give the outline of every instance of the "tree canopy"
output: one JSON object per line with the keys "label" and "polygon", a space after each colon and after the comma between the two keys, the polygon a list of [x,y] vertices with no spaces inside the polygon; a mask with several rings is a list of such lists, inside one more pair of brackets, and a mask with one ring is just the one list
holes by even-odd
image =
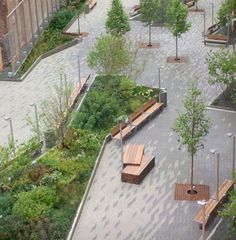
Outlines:
{"label": "tree canopy", "polygon": [[142,21],[147,23],[148,24],[153,24],[151,23],[156,22],[161,19],[161,16],[159,11],[161,7],[161,1],[159,0],[141,0],[141,15]]}
{"label": "tree canopy", "polygon": [[221,51],[214,52],[210,52],[207,59],[206,59],[208,66],[208,71],[210,76],[209,83],[212,84],[220,84],[224,90],[225,87],[228,93],[229,94],[233,94],[231,93],[236,92],[236,78],[235,74],[236,70],[236,56],[235,54],[230,52],[231,51],[219,50]]}
{"label": "tree canopy", "polygon": [[191,23],[187,23],[187,20],[186,22],[188,12],[187,7],[179,0],[172,0],[169,5],[169,6],[167,10],[167,15],[168,21],[167,25],[169,29],[175,37],[180,37],[181,35],[182,34],[188,31],[191,26]]}
{"label": "tree canopy", "polygon": [[113,0],[112,3],[111,9],[108,12],[106,23],[106,29],[108,33],[113,34],[125,34],[126,32],[130,31],[130,26],[128,17],[123,8],[122,4],[120,0]]}
{"label": "tree canopy", "polygon": [[234,0],[224,0],[226,1],[222,2],[218,12],[218,19],[221,26],[224,26],[228,21],[228,17],[236,17],[236,1]]}
{"label": "tree canopy", "polygon": [[112,35],[105,35],[98,38],[97,41],[90,51],[87,58],[88,63],[89,67],[96,70],[97,72],[98,73],[103,74],[108,76],[109,75],[119,74],[125,70],[128,64],[129,66],[131,59],[131,57],[128,48],[128,46],[124,38],[120,36]]}
{"label": "tree canopy", "polygon": [[179,136],[178,142],[179,141],[181,146],[186,146],[187,150],[191,157],[191,191],[193,184],[193,159],[197,152],[204,147],[203,143],[207,134],[208,134],[210,125],[210,119],[205,116],[206,112],[206,107],[202,95],[201,90],[197,88],[196,84],[192,84],[189,90],[188,94],[184,99],[184,103],[185,111],[179,114],[179,115],[176,119],[174,124],[173,129]]}

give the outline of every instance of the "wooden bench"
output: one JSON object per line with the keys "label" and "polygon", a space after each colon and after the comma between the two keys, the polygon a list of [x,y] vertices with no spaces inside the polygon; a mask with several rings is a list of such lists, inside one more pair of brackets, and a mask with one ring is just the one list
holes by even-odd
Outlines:
{"label": "wooden bench", "polygon": [[81,78],[80,83],[77,83],[75,87],[71,93],[69,101],[69,109],[73,108],[78,97],[85,87],[86,85],[86,83],[90,77],[90,73],[87,78]]}
{"label": "wooden bench", "polygon": [[[164,107],[164,105],[163,103],[159,103],[155,100],[157,99],[152,99],[147,102],[139,109],[135,112],[130,115],[129,118],[129,123],[126,123],[122,125],[122,139],[124,139],[126,137],[135,130],[136,130],[138,126],[142,125],[147,119],[155,113],[157,113],[161,111]],[[119,126],[120,125],[116,126],[111,130],[111,134],[113,138],[113,139],[117,139],[120,140],[121,136],[120,135],[120,130]]]}
{"label": "wooden bench", "polygon": [[140,165],[141,163],[144,152],[144,146],[142,145],[132,144],[128,144],[126,147],[125,152],[123,158],[123,165],[124,167],[128,165]]}
{"label": "wooden bench", "polygon": [[97,0],[89,0],[89,5],[88,3],[89,11],[91,11],[97,4]]}
{"label": "wooden bench", "polygon": [[136,184],[140,184],[144,178],[151,170],[155,165],[155,156],[143,155],[141,164],[138,166],[132,165],[128,165],[122,170],[121,175],[121,181],[124,182],[132,183]]}
{"label": "wooden bench", "polygon": [[[219,193],[218,198],[219,196],[218,202],[216,199],[212,198],[208,200],[205,206],[205,225],[207,225],[209,218],[215,214],[219,206],[221,206],[224,201],[227,197],[229,191],[233,189],[234,183],[232,180],[226,179],[225,179],[223,183],[220,185],[219,189]],[[203,221],[203,207],[197,214],[194,219],[195,222],[199,223],[199,228],[202,229]]]}
{"label": "wooden bench", "polygon": [[206,38],[204,43],[220,44],[223,44],[227,46],[228,45],[228,41],[227,36],[220,34],[211,34],[207,36],[207,40]]}
{"label": "wooden bench", "polygon": [[220,29],[220,25],[217,23],[208,28],[207,32],[208,34],[209,35],[215,32]]}
{"label": "wooden bench", "polygon": [[206,39],[207,40],[203,41],[203,43],[218,44],[223,44],[227,46],[228,45],[228,41],[223,40],[209,39],[210,38]]}
{"label": "wooden bench", "polygon": [[193,7],[195,5],[195,1],[185,1],[185,3],[184,4],[189,8]]}

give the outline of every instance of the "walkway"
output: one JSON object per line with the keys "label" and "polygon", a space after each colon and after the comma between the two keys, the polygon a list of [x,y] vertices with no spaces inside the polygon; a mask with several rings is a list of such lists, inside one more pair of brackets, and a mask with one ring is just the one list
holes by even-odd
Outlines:
{"label": "walkway", "polygon": [[[208,75],[205,60],[208,51],[215,47],[205,47],[202,42],[201,33],[203,29],[203,16],[199,13],[189,13],[189,19],[193,25],[191,29],[179,42],[180,55],[189,56],[189,64],[166,64],[166,56],[174,56],[175,50],[174,39],[166,28],[153,28],[153,42],[160,41],[160,48],[151,50],[140,50],[140,58],[147,57],[147,63],[144,73],[137,79],[138,83],[156,87],[158,83],[157,74],[154,70],[159,66],[166,65],[162,72],[162,86],[168,89],[168,106],[159,117],[151,121],[125,143],[145,144],[145,151],[156,157],[156,166],[139,186],[120,182],[121,161],[119,145],[113,141],[108,144],[98,169],[81,217],[76,229],[73,240],[84,240],[88,239],[95,240],[111,239],[144,240],[197,240],[201,237],[197,224],[192,221],[199,208],[196,202],[174,201],[174,183],[179,182],[189,182],[189,176],[190,160],[185,149],[180,152],[176,137],[171,128],[177,115],[176,109],[182,109],[182,99],[187,90],[192,79],[197,78],[198,83],[204,94],[208,103],[217,96],[220,90],[207,84]],[[220,181],[230,176],[231,156],[231,142],[226,136],[226,132],[235,132],[236,122],[236,113],[208,110],[208,115],[213,119],[213,124],[207,139],[204,150],[200,151],[195,162],[195,174],[194,178],[196,183],[204,183],[210,185],[212,195],[216,188],[216,163],[214,157],[209,154],[210,148],[217,148],[221,154]],[[147,30],[140,22],[132,21],[132,30],[130,35],[139,38],[146,39],[148,35]],[[205,8],[208,16],[207,23],[211,21],[210,17],[211,1],[199,1],[199,7]],[[102,9],[104,5],[98,3],[97,10]],[[220,2],[216,1],[215,6]]]}
{"label": "walkway", "polygon": [[[147,152],[156,156],[156,166],[140,186],[121,183],[120,178],[121,162],[118,145],[114,142],[109,143],[106,148],[78,225],[76,230],[74,239],[85,240],[100,240],[107,239],[112,240],[125,239],[146,240],[150,239],[157,240],[198,240],[200,235],[198,227],[192,220],[199,208],[195,202],[174,201],[174,182],[187,182],[189,178],[189,159],[185,150],[179,152],[175,134],[170,129],[177,114],[176,109],[181,109],[183,97],[192,79],[197,77],[199,85],[206,96],[207,103],[213,100],[218,94],[220,90],[207,84],[208,75],[205,60],[208,50],[217,48],[206,47],[202,44],[203,16],[199,13],[189,13],[189,19],[193,24],[192,29],[179,40],[180,55],[189,56],[189,64],[166,64],[166,57],[175,53],[175,42],[168,30],[164,28],[153,28],[153,41],[160,41],[160,48],[151,50],[140,50],[139,58],[147,58],[147,64],[144,72],[136,81],[140,84],[151,86],[157,86],[157,72],[153,71],[159,66],[166,65],[162,72],[162,86],[168,89],[168,106],[159,117],[151,121],[140,131],[126,142],[144,144]],[[33,102],[38,103],[49,94],[49,87],[60,80],[58,72],[61,66],[66,73],[69,80],[76,82],[77,70],[76,54],[80,54],[82,75],[92,72],[86,65],[86,57],[89,49],[93,44],[98,36],[104,31],[104,24],[107,8],[112,0],[98,0],[98,4],[90,14],[86,15],[86,19],[81,18],[81,31],[90,33],[81,44],[63,51],[43,60],[28,76],[22,83],[0,82],[0,144],[6,143],[9,127],[3,118],[7,116],[12,117],[15,137],[20,143],[27,139],[31,134],[25,120],[26,115],[34,113],[29,104]],[[229,177],[231,144],[225,136],[226,132],[235,132],[236,122],[236,113],[209,110],[208,114],[214,121],[204,150],[199,153],[195,162],[195,182],[209,184],[213,193],[215,189],[215,161],[209,154],[210,148],[218,148],[221,154],[221,182],[225,177]],[[146,27],[139,22],[131,21],[132,29],[130,36],[147,40],[148,35]],[[210,23],[211,0],[204,1],[200,0],[198,6],[206,9],[208,27]],[[138,0],[123,1],[126,8],[138,3]],[[76,22],[69,31],[76,31]],[[215,0],[215,6],[219,5],[220,0]]]}

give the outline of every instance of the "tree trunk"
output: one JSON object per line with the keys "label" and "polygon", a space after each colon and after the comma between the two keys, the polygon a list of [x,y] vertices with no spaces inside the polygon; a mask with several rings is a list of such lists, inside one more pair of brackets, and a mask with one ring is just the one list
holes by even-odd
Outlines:
{"label": "tree trunk", "polygon": [[190,177],[191,190],[191,194],[194,194],[193,183],[193,170],[194,160],[194,156],[195,155],[191,154],[191,162]]}
{"label": "tree trunk", "polygon": [[196,12],[198,9],[198,0],[195,0],[196,8]]}
{"label": "tree trunk", "polygon": [[149,24],[149,41],[148,45],[149,47],[152,46],[151,41],[151,24]]}
{"label": "tree trunk", "polygon": [[178,36],[176,36],[176,55],[175,60],[178,61],[179,60],[178,55]]}

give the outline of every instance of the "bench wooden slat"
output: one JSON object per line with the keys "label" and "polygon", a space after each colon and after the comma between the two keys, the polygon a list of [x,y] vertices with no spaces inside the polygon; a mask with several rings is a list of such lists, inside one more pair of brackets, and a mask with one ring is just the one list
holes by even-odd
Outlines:
{"label": "bench wooden slat", "polygon": [[141,124],[147,119],[148,115],[148,114],[145,113],[143,114],[137,118],[137,119],[132,122],[133,125],[136,126],[140,125]]}
{"label": "bench wooden slat", "polygon": [[123,160],[123,164],[126,165],[140,165],[141,163],[144,152],[144,147],[143,145],[129,144],[126,147]]}
{"label": "bench wooden slat", "polygon": [[[126,136],[132,132],[132,130],[134,130],[136,126],[132,125],[127,125],[122,131],[122,138],[126,137]],[[120,140],[120,132],[119,132],[112,138]]]}
{"label": "bench wooden slat", "polygon": [[[120,125],[115,126],[113,129],[112,127],[111,134],[113,136],[114,136],[118,133],[120,132]],[[121,123],[121,129],[123,129],[129,124],[126,123]]]}
{"label": "bench wooden slat", "polygon": [[69,108],[72,108],[77,98],[83,89],[88,79],[89,78],[81,78],[81,82],[77,84],[76,85],[72,92],[70,96],[70,103]]}
{"label": "bench wooden slat", "polygon": [[155,112],[163,106],[163,103],[155,103],[152,107],[147,110],[146,113],[151,114]]}
{"label": "bench wooden slat", "polygon": [[142,115],[143,111],[142,107],[141,109],[138,110],[131,114],[130,117],[131,122],[132,122],[136,119],[141,115]]}
{"label": "bench wooden slat", "polygon": [[[151,115],[155,112],[157,112],[163,108],[163,103],[158,103],[155,98],[153,98],[147,102],[138,110],[129,116],[129,121],[130,119],[131,124],[126,124],[122,125],[122,138],[124,138],[131,133],[134,129],[140,125]],[[114,139],[119,139],[120,141],[120,130],[118,125],[111,130],[111,134]]]}
{"label": "bench wooden slat", "polygon": [[219,188],[219,201],[222,201],[223,197],[224,199],[228,191],[232,189],[234,185],[234,182],[232,180],[226,179],[221,185]]}

